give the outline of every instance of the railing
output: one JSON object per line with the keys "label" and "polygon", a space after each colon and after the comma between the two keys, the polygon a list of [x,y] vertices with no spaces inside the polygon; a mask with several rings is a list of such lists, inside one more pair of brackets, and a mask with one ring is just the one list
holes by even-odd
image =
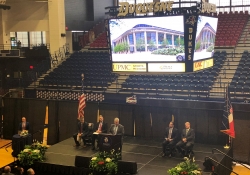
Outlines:
{"label": "railing", "polygon": [[49,43],[45,43],[43,44],[32,44],[28,45],[24,44],[19,45],[15,44],[16,45],[6,44],[0,44],[0,50],[8,50],[19,49],[23,51],[26,49],[36,49],[40,48],[45,47],[49,50],[50,49],[50,45]]}
{"label": "railing", "polygon": [[229,156],[223,152],[215,148],[214,149],[213,147],[212,152],[214,155],[214,150],[225,156],[238,163],[249,170],[250,170],[250,168],[247,166],[241,163],[237,160],[230,156]]}
{"label": "railing", "polygon": [[69,45],[67,42],[64,46],[63,44],[63,47],[60,47],[58,51],[55,51],[55,53],[50,55],[50,58],[52,66],[55,67],[58,65],[59,61],[61,61],[65,60],[68,55],[70,54],[69,51]]}
{"label": "railing", "polygon": [[105,22],[106,21],[102,20],[94,26],[93,29],[90,30],[78,39],[80,40],[79,42],[82,48],[83,48],[89,43],[93,42],[96,37],[102,32],[105,30]]}
{"label": "railing", "polygon": [[206,156],[205,159],[206,161],[208,159],[212,161],[226,169],[230,172],[234,173],[234,174],[238,175],[239,174],[235,172],[229,168],[225,166],[216,160],[208,156]]}

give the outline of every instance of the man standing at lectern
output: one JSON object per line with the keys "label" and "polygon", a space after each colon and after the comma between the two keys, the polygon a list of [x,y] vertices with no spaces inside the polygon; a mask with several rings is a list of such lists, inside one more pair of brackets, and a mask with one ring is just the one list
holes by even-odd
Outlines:
{"label": "man standing at lectern", "polygon": [[183,155],[185,156],[187,155],[187,151],[191,149],[190,148],[194,145],[195,135],[194,129],[190,128],[190,124],[191,123],[187,122],[185,124],[185,130],[184,128],[181,134],[181,139],[176,145],[177,150],[178,148],[179,153],[185,154]]}
{"label": "man standing at lectern", "polygon": [[25,117],[22,117],[22,121],[19,125],[18,130],[20,132],[25,130],[29,132],[30,127],[29,122],[27,122]]}
{"label": "man standing at lectern", "polygon": [[174,124],[175,123],[171,122],[169,123],[169,127],[166,128],[165,135],[165,139],[162,144],[163,152],[162,158],[163,157],[167,156],[166,155],[166,149],[167,147],[171,150],[170,151],[169,157],[171,157],[172,151],[174,147],[177,142],[178,136],[178,131],[175,127],[174,129]]}
{"label": "man standing at lectern", "polygon": [[94,132],[92,136],[92,150],[95,150],[95,141],[98,137],[98,134],[103,133],[107,133],[108,126],[107,123],[104,122],[104,119],[102,115],[100,115],[99,118],[99,123],[98,121],[94,127]]}
{"label": "man standing at lectern", "polygon": [[109,130],[109,134],[110,133],[114,135],[124,135],[124,126],[120,124],[119,123],[119,118],[115,118],[114,120],[114,124],[112,124]]}

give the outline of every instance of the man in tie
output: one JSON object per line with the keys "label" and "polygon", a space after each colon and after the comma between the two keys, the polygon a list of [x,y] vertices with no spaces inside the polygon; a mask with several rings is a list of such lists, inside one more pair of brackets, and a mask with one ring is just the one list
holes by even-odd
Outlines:
{"label": "man in tie", "polygon": [[84,143],[83,147],[86,147],[85,138],[87,136],[88,132],[88,123],[84,121],[84,117],[82,117],[81,119],[80,117],[80,122],[78,122],[77,129],[77,134],[76,132],[73,136],[75,142],[75,146],[77,147],[80,146],[79,139],[79,138],[82,139],[83,143]]}
{"label": "man in tie", "polygon": [[98,121],[94,127],[94,132],[92,136],[92,150],[95,150],[95,140],[98,139],[98,134],[101,133],[107,133],[108,125],[108,124],[104,122],[104,119],[102,115],[100,115],[99,118],[99,123]]}
{"label": "man in tie", "polygon": [[162,158],[163,157],[167,156],[166,155],[166,149],[167,147],[171,150],[170,151],[169,157],[171,157],[172,151],[177,141],[178,137],[178,130],[174,127],[174,123],[172,122],[170,122],[169,125],[170,126],[166,128],[165,135],[165,139],[162,144],[163,152]]}
{"label": "man in tie", "polygon": [[112,124],[109,130],[109,134],[110,133],[114,135],[124,135],[124,126],[120,124],[119,123],[119,118],[115,118],[114,120],[114,124]]}
{"label": "man in tie", "polygon": [[22,121],[19,125],[18,130],[19,132],[24,131],[25,131],[25,130],[29,132],[30,127],[29,122],[27,122],[25,117],[22,117]]}
{"label": "man in tie", "polygon": [[180,153],[184,154],[184,156],[187,156],[187,151],[193,146],[195,138],[195,134],[194,129],[190,128],[190,124],[191,123],[187,122],[185,124],[185,129],[183,129],[181,137],[183,138],[176,144],[176,147]]}

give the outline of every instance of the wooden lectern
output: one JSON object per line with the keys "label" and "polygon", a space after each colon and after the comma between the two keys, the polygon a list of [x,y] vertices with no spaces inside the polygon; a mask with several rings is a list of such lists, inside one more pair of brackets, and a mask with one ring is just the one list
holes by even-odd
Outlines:
{"label": "wooden lectern", "polygon": [[101,152],[106,151],[104,152],[109,152],[113,149],[117,152],[121,152],[122,146],[122,135],[116,135],[100,133],[99,135],[99,139],[98,143],[99,149]]}

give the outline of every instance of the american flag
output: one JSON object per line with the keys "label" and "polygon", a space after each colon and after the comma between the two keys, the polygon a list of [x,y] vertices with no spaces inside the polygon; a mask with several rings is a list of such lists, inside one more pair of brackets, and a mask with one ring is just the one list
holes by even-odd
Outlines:
{"label": "american flag", "polygon": [[83,92],[79,98],[78,114],[78,119],[81,119],[79,118],[84,117],[84,109],[86,106],[85,98],[86,100],[86,98],[84,93]]}
{"label": "american flag", "polygon": [[230,100],[228,88],[226,90],[226,95],[224,109],[222,123],[221,133],[222,132],[228,135],[233,138],[235,138],[234,122],[233,117],[233,108],[231,103]]}

